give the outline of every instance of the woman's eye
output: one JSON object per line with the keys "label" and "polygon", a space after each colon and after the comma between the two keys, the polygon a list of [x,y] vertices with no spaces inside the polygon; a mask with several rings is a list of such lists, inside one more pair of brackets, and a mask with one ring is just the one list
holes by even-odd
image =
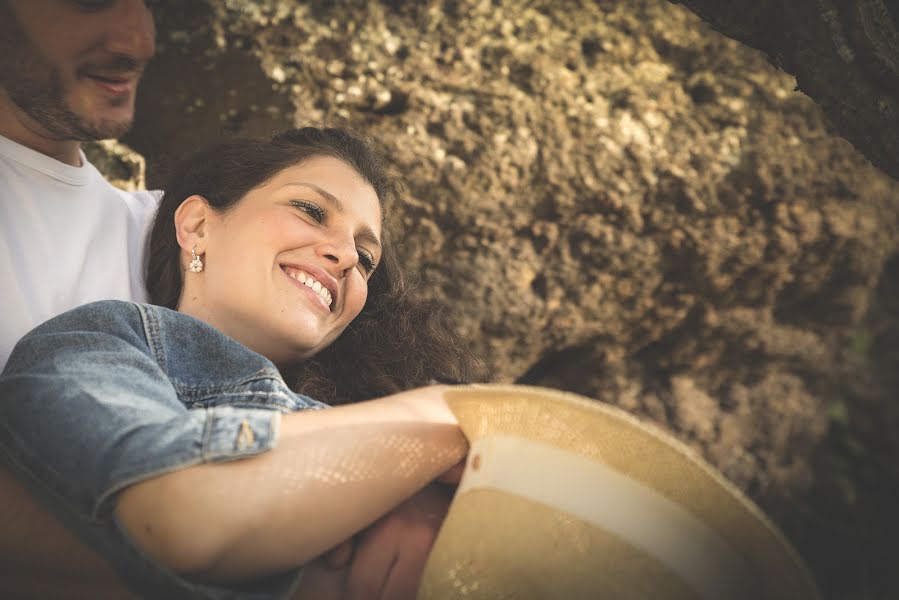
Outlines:
{"label": "woman's eye", "polygon": [[316,204],[312,202],[301,200],[293,200],[289,203],[295,207],[306,213],[318,223],[324,223],[326,215],[322,208]]}
{"label": "woman's eye", "polygon": [[364,250],[360,249],[358,252],[359,258],[359,262],[367,274],[371,273],[375,270],[376,264],[374,257],[368,252]]}

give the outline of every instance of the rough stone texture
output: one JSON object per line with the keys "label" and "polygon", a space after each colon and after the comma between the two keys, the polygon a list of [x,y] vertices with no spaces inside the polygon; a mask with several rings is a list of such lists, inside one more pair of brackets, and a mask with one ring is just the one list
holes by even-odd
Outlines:
{"label": "rough stone texture", "polygon": [[851,141],[876,165],[899,180],[899,4],[894,0],[756,0],[675,0],[690,8],[726,35],[767,53],[772,61],[797,77],[799,89],[811,96],[823,109],[839,133]]}
{"label": "rough stone texture", "polygon": [[145,189],[145,158],[126,145],[114,140],[104,140],[83,144],[82,148],[89,161],[104,174],[105,178],[116,187],[130,191]]}
{"label": "rough stone texture", "polygon": [[159,2],[150,4],[157,22],[157,56],[150,64],[142,81],[137,104],[138,119],[135,128],[124,140],[147,156],[151,166],[148,183],[157,187],[172,162],[217,140],[235,135],[264,135],[290,127],[292,107],[287,97],[272,90],[278,85],[265,75],[256,57],[248,50],[251,40],[232,39],[227,44],[222,26],[228,24],[217,21],[212,8],[218,2]]}
{"label": "rough stone texture", "polygon": [[[828,582],[844,555],[821,551],[822,537],[811,536],[820,490],[840,499],[827,507],[826,529],[863,507],[850,497],[860,483],[859,462],[899,481],[892,459],[899,444],[885,433],[899,421],[894,407],[899,331],[899,184],[875,169],[844,140],[829,135],[821,111],[760,54],[716,33],[685,9],[659,0],[627,2],[476,1],[301,3],[273,0],[255,3],[192,3],[191,15],[160,9],[161,55],[142,88],[139,121],[128,141],[149,159],[151,185],[160,163],[225,134],[265,132],[291,123],[325,122],[351,126],[378,138],[408,180],[409,201],[392,209],[390,223],[404,235],[400,255],[422,282],[420,294],[445,299],[459,315],[458,328],[491,364],[495,378],[573,390],[645,415],[690,443],[781,522]],[[821,449],[862,444],[850,458]],[[864,542],[879,548],[891,534],[887,527]],[[883,494],[869,505],[887,514]]]}

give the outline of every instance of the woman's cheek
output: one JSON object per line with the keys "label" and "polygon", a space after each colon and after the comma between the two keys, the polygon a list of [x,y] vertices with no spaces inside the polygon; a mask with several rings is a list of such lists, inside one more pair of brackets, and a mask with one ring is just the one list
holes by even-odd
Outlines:
{"label": "woman's cheek", "polygon": [[366,279],[360,275],[359,279],[360,279],[358,287],[353,291],[353,318],[355,318],[362,310],[367,300],[368,291]]}

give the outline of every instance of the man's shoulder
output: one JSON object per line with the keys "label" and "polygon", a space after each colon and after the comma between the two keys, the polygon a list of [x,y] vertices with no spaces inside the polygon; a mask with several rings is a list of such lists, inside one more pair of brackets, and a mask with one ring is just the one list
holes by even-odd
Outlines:
{"label": "man's shoulder", "polygon": [[123,182],[113,177],[109,177],[85,157],[85,166],[93,173],[92,184],[103,188],[110,193],[116,194],[130,203],[134,203],[148,206],[157,207],[163,194],[162,190],[150,190],[140,189],[136,190],[119,187]]}
{"label": "man's shoulder", "polygon": [[127,191],[115,188],[120,195],[124,197],[126,202],[133,204],[147,210],[155,211],[159,205],[163,194],[162,190],[145,190]]}
{"label": "man's shoulder", "polygon": [[162,196],[162,190],[124,189],[118,186],[142,185],[142,176],[137,180],[132,180],[126,177],[107,174],[82,151],[83,166],[90,174],[90,184],[94,189],[95,193],[99,192],[109,195],[113,195],[124,201],[131,209],[140,209],[156,211]]}
{"label": "man's shoulder", "polygon": [[162,190],[125,190],[115,187],[103,177],[102,173],[97,171],[95,183],[98,195],[114,196],[127,207],[132,215],[139,223],[143,223],[151,219],[158,209],[163,194]]}
{"label": "man's shoulder", "polygon": [[163,190],[138,190],[136,191],[123,192],[143,202],[147,202],[158,205],[163,195]]}

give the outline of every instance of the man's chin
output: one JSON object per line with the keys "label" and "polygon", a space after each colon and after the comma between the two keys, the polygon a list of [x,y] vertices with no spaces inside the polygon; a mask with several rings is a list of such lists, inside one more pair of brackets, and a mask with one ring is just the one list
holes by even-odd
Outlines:
{"label": "man's chin", "polygon": [[122,137],[131,127],[134,120],[134,98],[132,96],[119,98],[80,98],[80,102],[69,102],[69,113],[73,118],[70,122],[78,141],[89,141]]}
{"label": "man's chin", "polygon": [[120,138],[129,131],[133,123],[133,118],[119,121],[105,120],[98,123],[90,124],[84,124],[79,128],[77,141],[85,142],[99,140]]}
{"label": "man's chin", "polygon": [[67,112],[68,117],[63,127],[68,134],[68,138],[74,141],[85,142],[106,139],[120,138],[132,127],[134,113],[131,107],[113,107],[98,109],[93,107],[89,110],[72,107]]}

